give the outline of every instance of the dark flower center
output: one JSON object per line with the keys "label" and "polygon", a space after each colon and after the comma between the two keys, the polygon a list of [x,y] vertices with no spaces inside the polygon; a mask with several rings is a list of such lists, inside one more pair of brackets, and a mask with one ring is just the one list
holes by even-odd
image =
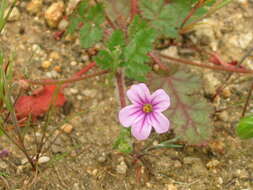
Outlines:
{"label": "dark flower center", "polygon": [[146,113],[149,113],[153,111],[153,108],[151,104],[146,104],[144,105],[142,110]]}

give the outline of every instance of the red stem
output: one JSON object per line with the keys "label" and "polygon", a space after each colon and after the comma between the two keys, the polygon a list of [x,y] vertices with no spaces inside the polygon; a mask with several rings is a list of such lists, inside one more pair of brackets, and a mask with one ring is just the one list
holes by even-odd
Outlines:
{"label": "red stem", "polygon": [[125,107],[126,105],[125,91],[124,86],[124,76],[122,72],[123,71],[118,71],[116,74],[116,79],[118,90],[120,101],[121,108]]}
{"label": "red stem", "polygon": [[[80,76],[87,72],[92,68],[97,65],[96,64],[95,62],[92,62],[90,63],[78,72],[73,75],[70,79],[56,80],[49,80],[51,81],[46,80],[42,81],[26,80],[28,83],[33,84],[39,85],[56,84],[69,83],[81,80],[83,80],[83,77]],[[61,87],[63,88],[67,87],[68,84],[65,84]],[[86,76],[85,77],[85,78],[89,78],[89,75],[88,75]]]}
{"label": "red stem", "polygon": [[209,69],[224,71],[232,72],[236,73],[240,73],[251,74],[253,73],[253,70],[250,70],[242,68],[228,67],[221,66],[217,66],[213,65],[215,66],[201,64],[196,62],[190,61],[184,59],[176,58],[166,55],[162,54],[161,54],[160,55],[161,57],[174,61],[180,63],[196,66]]}
{"label": "red stem", "polygon": [[138,13],[138,0],[131,0],[131,20],[133,20],[133,19]]}
{"label": "red stem", "polygon": [[74,77],[70,79],[57,80],[45,81],[29,81],[29,83],[39,85],[51,85],[55,84],[53,85],[61,84],[70,83],[83,80],[89,78],[90,78],[101,75],[105,74],[109,72],[108,70],[102,70],[104,71],[100,71],[89,75],[87,75],[80,77]]}

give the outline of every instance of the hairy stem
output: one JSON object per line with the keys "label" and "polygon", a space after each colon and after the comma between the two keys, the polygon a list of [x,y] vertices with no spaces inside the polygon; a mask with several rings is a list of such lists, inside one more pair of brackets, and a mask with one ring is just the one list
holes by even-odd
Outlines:
{"label": "hairy stem", "polygon": [[131,20],[133,20],[133,19],[138,13],[138,0],[131,0]]}
{"label": "hairy stem", "polygon": [[119,97],[120,101],[121,108],[125,107],[126,105],[125,88],[124,90],[125,86],[124,81],[124,76],[122,70],[120,72],[119,70],[116,74],[116,79],[118,90]]}
{"label": "hairy stem", "polygon": [[243,111],[241,117],[244,117],[247,110],[247,108],[249,104],[250,99],[252,95],[253,85],[253,81],[249,89],[246,101],[244,105]]}
{"label": "hairy stem", "polygon": [[160,56],[166,59],[180,63],[194,66],[210,69],[215,70],[225,71],[230,72],[237,73],[252,74],[253,72],[253,70],[250,70],[242,68],[228,67],[220,66],[216,66],[206,65],[191,61],[185,59],[177,58],[166,55],[160,53]]}

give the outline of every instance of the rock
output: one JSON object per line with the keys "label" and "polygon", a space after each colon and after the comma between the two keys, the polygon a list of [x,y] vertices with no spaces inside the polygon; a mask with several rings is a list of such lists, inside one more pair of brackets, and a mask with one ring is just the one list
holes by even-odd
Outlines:
{"label": "rock", "polygon": [[62,71],[61,66],[58,65],[53,68],[56,72],[61,73]]}
{"label": "rock", "polygon": [[32,14],[37,14],[41,11],[43,3],[43,0],[32,0],[27,4],[26,9],[27,11]]}
{"label": "rock", "polygon": [[174,162],[174,167],[177,168],[181,168],[182,166],[181,162],[177,160],[175,161]]}
{"label": "rock", "polygon": [[2,169],[6,169],[8,166],[4,161],[0,160],[0,168]]}
{"label": "rock", "polygon": [[47,72],[45,73],[48,78],[55,78],[59,75],[58,74],[55,70],[51,70],[53,71]]}
{"label": "rock", "polygon": [[46,156],[43,156],[38,159],[38,164],[42,164],[47,163],[50,159],[50,158]]}
{"label": "rock", "polygon": [[201,159],[196,157],[186,157],[183,159],[183,163],[186,164],[202,163]]}
{"label": "rock", "polygon": [[203,78],[204,78],[204,90],[206,94],[207,95],[212,96],[216,94],[216,90],[220,83],[220,81],[215,77],[213,73],[206,73]]}
{"label": "rock", "polygon": [[66,19],[62,19],[58,25],[58,29],[61,30],[66,30],[67,26],[68,28],[69,23]]}
{"label": "rock", "polygon": [[73,126],[69,124],[65,124],[61,126],[60,129],[67,134],[70,134],[73,130]]}
{"label": "rock", "polygon": [[64,3],[61,1],[57,1],[59,2],[56,2],[52,4],[51,5],[45,12],[45,18],[48,25],[53,28],[56,28],[58,25],[63,16],[64,10]]}
{"label": "rock", "polygon": [[78,89],[74,88],[70,88],[69,90],[71,94],[77,94],[78,93]]}
{"label": "rock", "polygon": [[230,116],[229,115],[227,111],[223,111],[218,114],[219,119],[226,122],[229,121]]}
{"label": "rock", "polygon": [[60,54],[57,52],[54,51],[50,53],[49,58],[53,60],[59,60],[60,58]]}
{"label": "rock", "polygon": [[167,189],[165,190],[177,190],[177,187],[176,186],[172,184],[170,184],[166,185]]}
{"label": "rock", "polygon": [[106,162],[106,154],[104,152],[102,155],[98,157],[98,162],[102,163]]}
{"label": "rock", "polygon": [[46,60],[42,62],[41,67],[44,69],[48,69],[52,64],[50,61]]}
{"label": "rock", "polygon": [[[15,6],[10,14],[9,19],[8,17],[8,21],[15,21],[19,20],[21,15],[19,9],[16,7]],[[8,13],[9,9],[6,9],[5,13],[5,17]]]}
{"label": "rock", "polygon": [[127,170],[127,166],[125,162],[123,161],[122,160],[118,166],[117,164],[116,170],[118,174],[126,174]]}
{"label": "rock", "polygon": [[218,160],[213,160],[209,161],[206,165],[208,169],[209,167],[209,169],[217,167],[220,163]]}
{"label": "rock", "polygon": [[87,90],[83,90],[82,93],[84,95],[88,97],[91,97],[92,98],[96,96],[97,92],[97,90],[95,89],[85,89]]}
{"label": "rock", "polygon": [[218,22],[217,19],[213,19],[209,18],[207,19],[203,19],[202,23],[194,26],[195,35],[197,39],[197,43],[199,41],[201,44],[206,45],[210,45],[213,51],[217,51],[219,42],[218,41],[216,38],[220,36],[221,23]]}
{"label": "rock", "polygon": [[71,61],[70,64],[72,66],[76,66],[77,64],[77,62],[75,61]]}
{"label": "rock", "polygon": [[69,0],[67,5],[66,12],[67,15],[70,15],[73,11],[77,5],[81,0]]}
{"label": "rock", "polygon": [[234,174],[235,176],[240,178],[241,179],[248,179],[249,177],[249,173],[244,169],[240,170],[242,169],[237,169]]}

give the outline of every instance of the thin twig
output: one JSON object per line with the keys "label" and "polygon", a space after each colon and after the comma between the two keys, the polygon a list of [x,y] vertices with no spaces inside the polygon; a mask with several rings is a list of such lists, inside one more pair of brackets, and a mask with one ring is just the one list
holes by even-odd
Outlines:
{"label": "thin twig", "polygon": [[247,108],[249,104],[250,99],[252,95],[253,83],[253,81],[249,89],[246,101],[244,105],[243,111],[241,117],[244,117],[247,110]]}
{"label": "thin twig", "polygon": [[190,65],[199,67],[204,68],[215,70],[225,71],[230,72],[236,73],[253,74],[253,70],[250,70],[242,68],[227,67],[219,66],[213,65],[215,66],[201,64],[196,62],[186,60],[186,59],[177,58],[166,55],[160,53],[160,56],[167,59],[180,63]]}

